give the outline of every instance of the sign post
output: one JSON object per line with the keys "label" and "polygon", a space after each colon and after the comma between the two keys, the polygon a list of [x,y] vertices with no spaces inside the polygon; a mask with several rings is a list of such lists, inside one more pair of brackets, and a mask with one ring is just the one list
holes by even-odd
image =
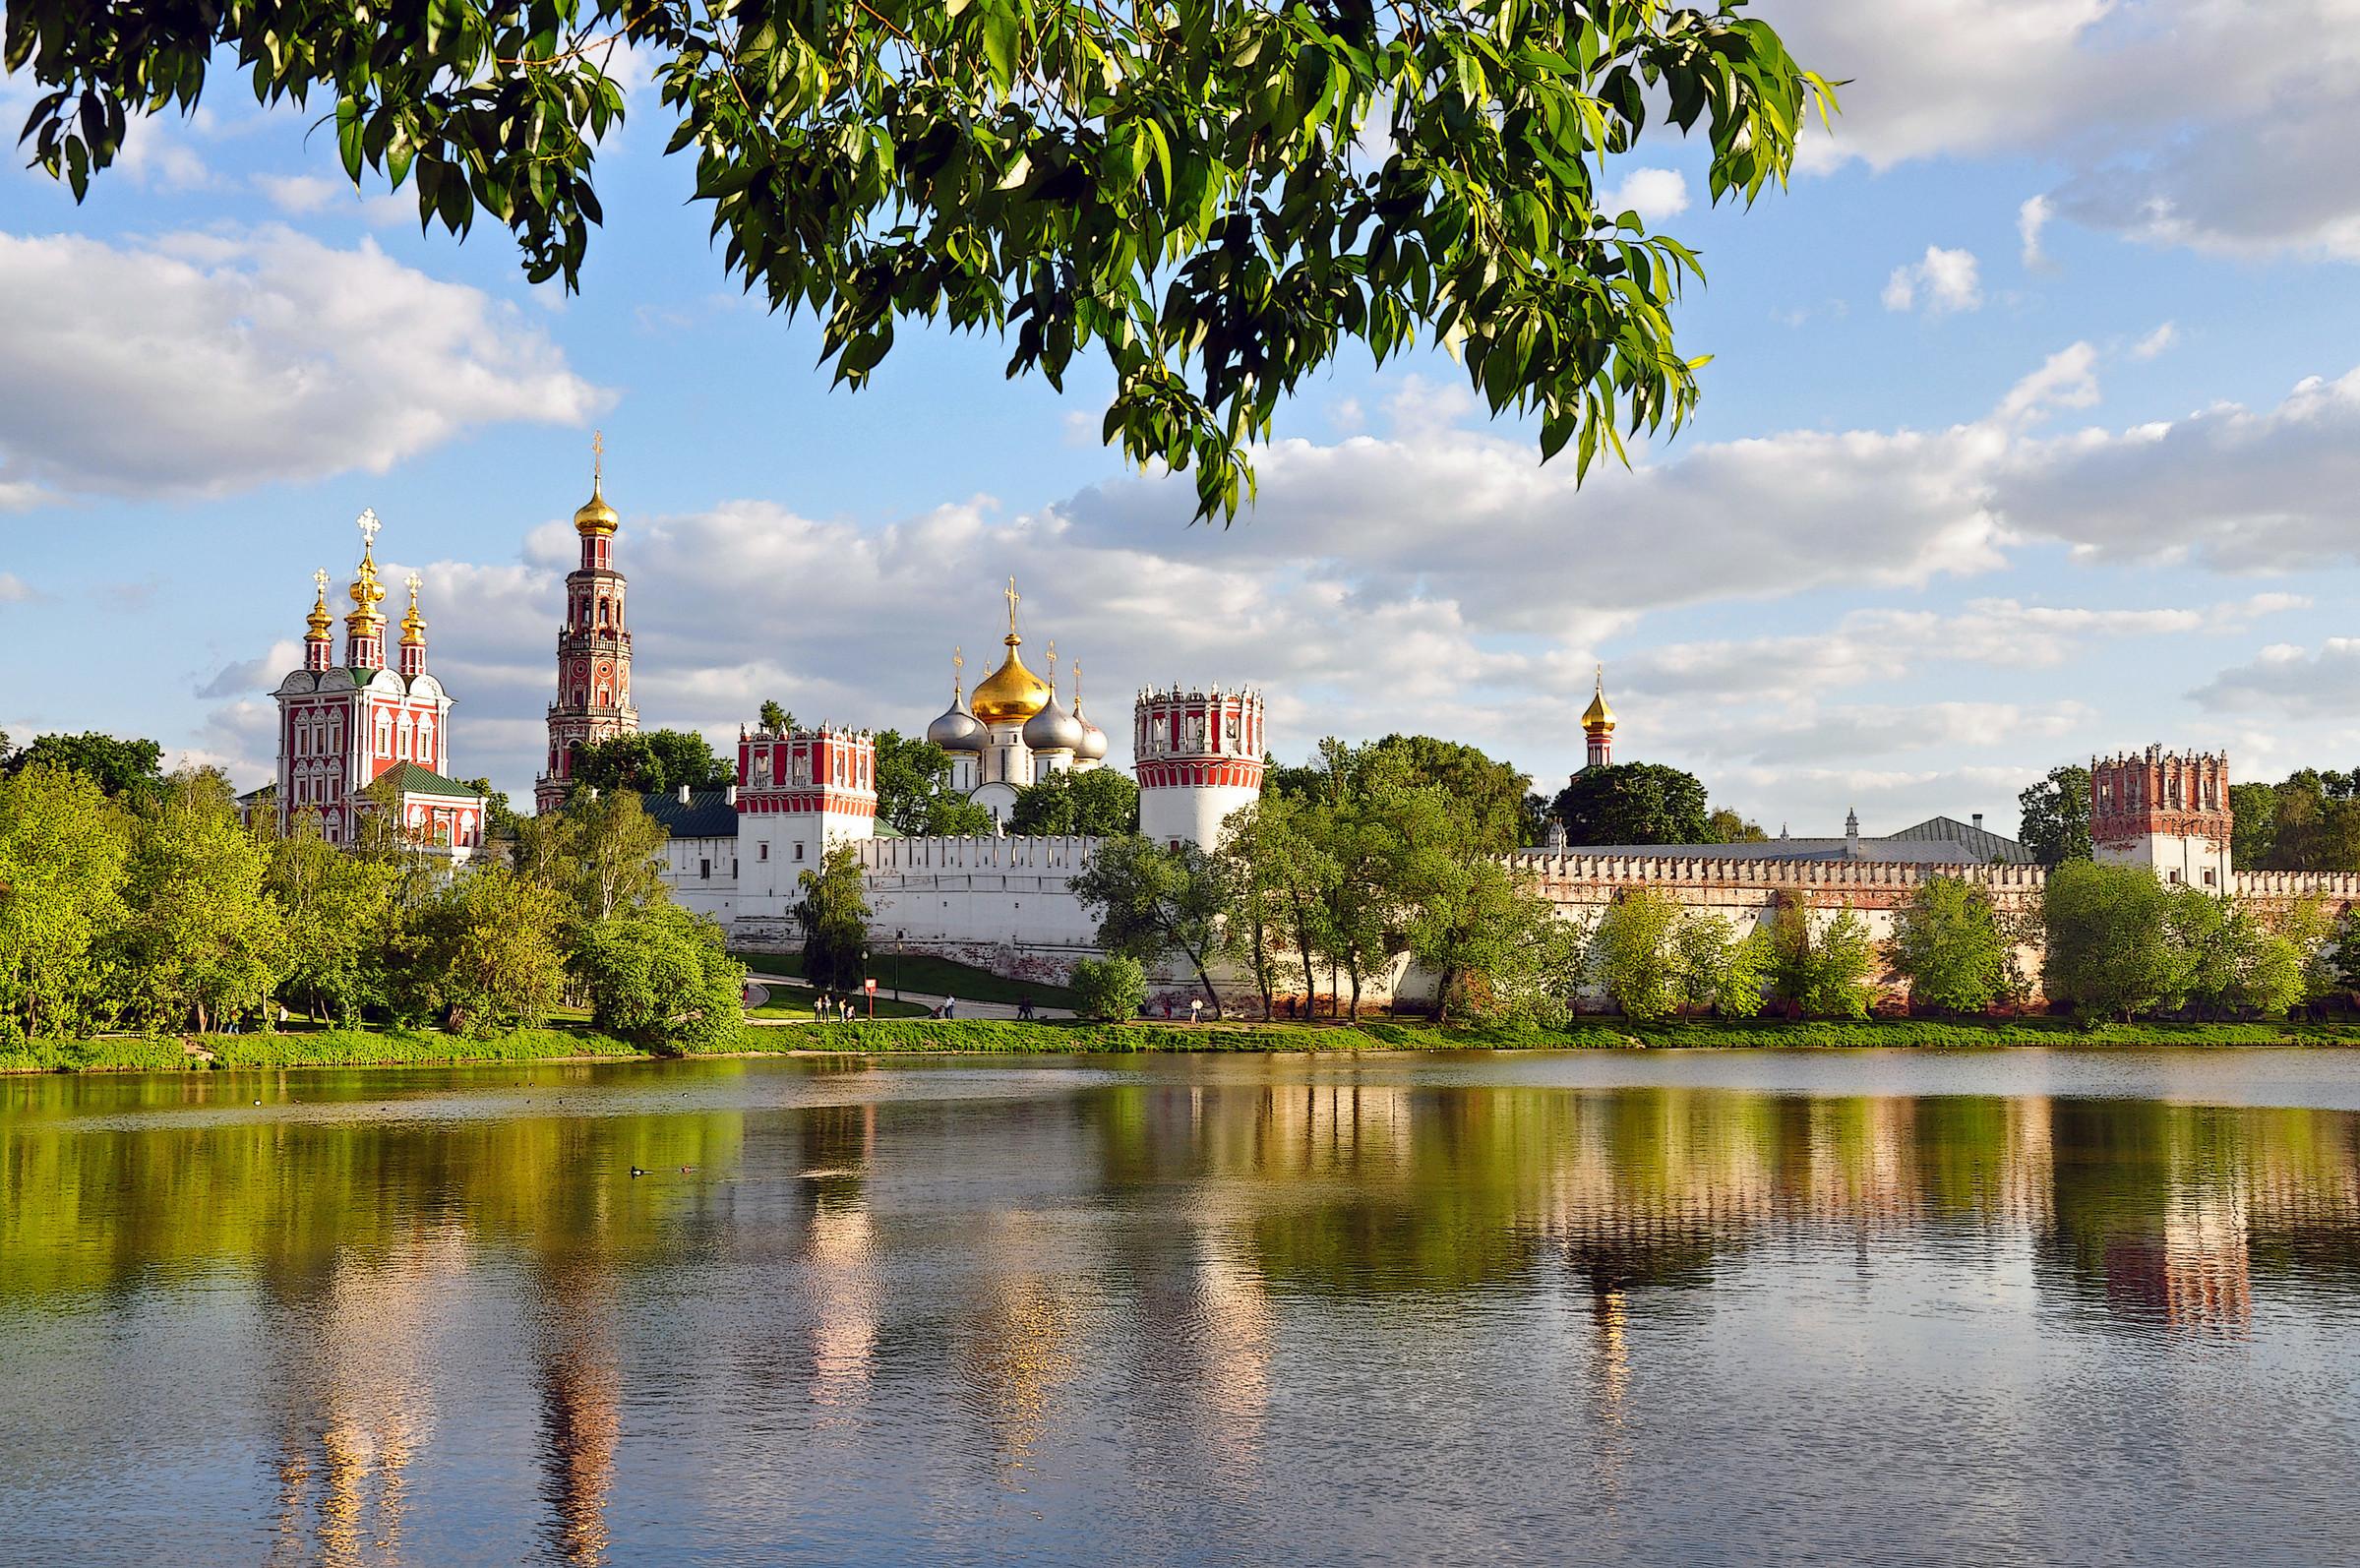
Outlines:
{"label": "sign post", "polygon": [[874,1021],[876,1015],[875,1009],[877,988],[877,981],[874,978],[870,978],[864,981],[864,988],[868,998],[870,1019]]}

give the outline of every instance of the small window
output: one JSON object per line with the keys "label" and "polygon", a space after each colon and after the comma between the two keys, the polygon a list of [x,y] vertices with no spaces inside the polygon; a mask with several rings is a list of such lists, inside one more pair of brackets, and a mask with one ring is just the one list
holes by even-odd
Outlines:
{"label": "small window", "polygon": [[2207,870],[2204,874],[2204,881],[2205,885],[2213,885],[2215,881],[2215,875],[2214,872],[2210,870]]}
{"label": "small window", "polygon": [[805,847],[802,842],[797,842],[794,846],[794,859],[799,862],[804,860],[805,856],[804,851]]}
{"label": "small window", "polygon": [[738,861],[733,857],[731,875],[733,881],[739,874],[738,869]]}
{"label": "small window", "polygon": [[2175,870],[2169,873],[2169,881],[2174,884],[2179,884],[2182,880],[2182,876],[2180,872]]}
{"label": "small window", "polygon": [[762,842],[758,846],[757,860],[766,861],[768,857],[769,844]]}
{"label": "small window", "polygon": [[700,879],[709,880],[711,873],[711,864],[709,860],[699,860]]}

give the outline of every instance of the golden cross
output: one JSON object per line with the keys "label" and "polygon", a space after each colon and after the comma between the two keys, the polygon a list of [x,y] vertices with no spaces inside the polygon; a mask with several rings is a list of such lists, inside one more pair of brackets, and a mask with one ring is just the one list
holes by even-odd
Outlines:
{"label": "golden cross", "polygon": [[414,606],[417,595],[422,585],[422,577],[414,572],[405,580],[405,585],[409,589]]}
{"label": "golden cross", "polygon": [[1050,640],[1047,647],[1047,654],[1050,670],[1050,684],[1052,685],[1054,697],[1056,654],[1054,640]]}
{"label": "golden cross", "polygon": [[331,579],[331,575],[325,568],[315,572],[315,581],[318,586],[321,597],[324,599],[326,589]]}
{"label": "golden cross", "polygon": [[1015,588],[1013,576],[1008,579],[1008,587],[1004,595],[1009,602],[1010,626],[1010,635],[1016,634],[1016,624],[1017,606],[1020,596]]}
{"label": "golden cross", "polygon": [[382,525],[372,509],[365,509],[358,520],[358,526],[364,538],[365,552],[372,547],[375,534],[381,530]]}
{"label": "golden cross", "polygon": [[593,438],[594,467],[594,490],[598,488],[602,480],[603,444],[601,430],[594,430]]}

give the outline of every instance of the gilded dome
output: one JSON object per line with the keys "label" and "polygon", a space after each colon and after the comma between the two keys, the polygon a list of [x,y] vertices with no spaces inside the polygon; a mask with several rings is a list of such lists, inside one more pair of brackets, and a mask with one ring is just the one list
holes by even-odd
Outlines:
{"label": "gilded dome", "polygon": [[1017,650],[1020,639],[1012,631],[1004,640],[1009,650],[1005,663],[979,684],[972,700],[973,716],[987,726],[1025,722],[1046,707],[1055,695],[1050,687],[1023,664]]}
{"label": "gilded dome", "polygon": [[1616,722],[1614,714],[1603,696],[1603,673],[1602,669],[1593,701],[1583,715],[1582,723],[1586,729],[1600,729],[1612,730]]}
{"label": "gilded dome", "polygon": [[594,481],[593,496],[575,513],[574,523],[579,533],[586,535],[599,534],[612,535],[619,527],[619,515],[611,506],[604,502],[598,481]]}

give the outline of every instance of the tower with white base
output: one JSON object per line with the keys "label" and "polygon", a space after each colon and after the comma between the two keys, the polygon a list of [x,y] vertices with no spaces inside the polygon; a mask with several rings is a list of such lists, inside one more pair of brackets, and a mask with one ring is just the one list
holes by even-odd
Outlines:
{"label": "tower with white base", "polygon": [[2228,888],[2233,818],[2225,754],[2174,754],[2152,745],[2145,753],[2094,759],[2091,765],[2090,830],[2093,859],[2100,863],[2150,867],[2164,881],[2197,886],[2219,894]]}
{"label": "tower with white base", "polygon": [[799,873],[818,870],[829,848],[874,836],[877,797],[875,743],[870,733],[823,727],[813,730],[744,732],[739,743],[738,826],[738,883],[742,900],[800,899]]}
{"label": "tower with white base", "polygon": [[1256,692],[1184,692],[1178,689],[1139,693],[1134,709],[1134,767],[1140,787],[1140,833],[1165,848],[1189,841],[1211,850],[1218,842],[1225,817],[1259,799],[1263,778],[1263,700]]}

